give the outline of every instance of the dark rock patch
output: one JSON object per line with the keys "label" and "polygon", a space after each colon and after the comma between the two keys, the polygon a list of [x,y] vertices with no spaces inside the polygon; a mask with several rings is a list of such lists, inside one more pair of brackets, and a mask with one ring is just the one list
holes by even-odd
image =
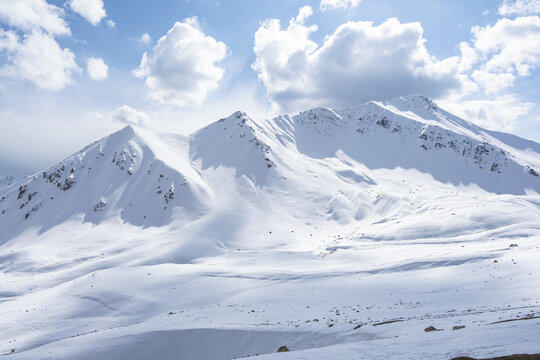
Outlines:
{"label": "dark rock patch", "polygon": [[508,355],[506,356],[489,358],[477,359],[469,357],[459,357],[451,359],[453,360],[540,360],[540,354],[516,354],[514,355]]}
{"label": "dark rock patch", "polygon": [[284,346],[279,347],[277,351],[278,352],[289,352],[289,350],[287,346],[286,345],[282,345]]}

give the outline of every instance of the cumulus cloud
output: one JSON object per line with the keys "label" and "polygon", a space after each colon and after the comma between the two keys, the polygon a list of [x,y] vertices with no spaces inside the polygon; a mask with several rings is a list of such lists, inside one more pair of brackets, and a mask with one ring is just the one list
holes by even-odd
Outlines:
{"label": "cumulus cloud", "polygon": [[323,44],[319,45],[310,39],[310,34],[317,30],[317,26],[308,26],[304,23],[313,11],[307,6],[300,9],[298,16],[290,21],[286,29],[281,28],[279,20],[273,19],[264,21],[256,32],[254,50],[256,57],[253,67],[266,87],[268,97],[276,109],[288,111],[296,111],[313,106],[350,106],[369,100],[385,99],[411,93],[422,93],[431,97],[440,97],[451,90],[460,89],[464,78],[457,75],[460,64],[459,56],[439,61],[426,50],[421,23],[401,23],[395,18],[388,19],[379,26],[374,26],[372,22],[350,22],[340,25],[333,34],[326,36]]}
{"label": "cumulus cloud", "polygon": [[150,117],[145,113],[137,110],[127,105],[124,105],[114,110],[111,114],[112,119],[119,122],[130,125],[141,125],[146,126],[151,123]]}
{"label": "cumulus cloud", "polygon": [[505,18],[499,19],[494,25],[480,26],[474,26],[471,30],[472,36],[471,43],[464,42],[459,45],[461,52],[459,71],[464,72],[472,71],[470,77],[488,95],[496,95],[514,86],[514,82],[516,78],[530,75],[532,70],[540,66],[540,18],[536,15],[511,19]]}
{"label": "cumulus cloud", "polygon": [[518,15],[532,15],[540,13],[540,0],[504,0],[500,6],[498,10],[499,14],[503,16]]}
{"label": "cumulus cloud", "polygon": [[72,11],[80,15],[93,25],[95,26],[98,25],[103,18],[106,17],[106,12],[104,6],[103,0],[69,0],[69,5]]}
{"label": "cumulus cloud", "polygon": [[461,54],[459,62],[458,71],[461,72],[465,72],[471,70],[474,65],[478,62],[478,54],[474,48],[470,44],[466,42],[461,42],[458,47]]}
{"label": "cumulus cloud", "polygon": [[[519,16],[512,19],[504,18],[497,20],[494,24],[483,26],[474,26],[471,30],[472,38],[469,44],[465,42],[460,44],[461,53],[459,71],[468,73],[469,86],[462,91],[455,92],[449,97],[442,99],[442,103],[447,103],[449,108],[457,114],[467,119],[489,128],[509,131],[513,130],[520,119],[526,119],[536,105],[522,101],[519,96],[511,92],[517,78],[530,76],[534,70],[540,66],[540,16]],[[524,15],[538,12],[539,1],[518,1],[504,1],[498,10],[501,15]]]}
{"label": "cumulus cloud", "polygon": [[536,104],[527,102],[523,102],[514,94],[506,94],[492,99],[481,99],[477,100],[461,101],[453,103],[440,103],[445,106],[456,115],[473,122],[480,126],[492,129],[507,131],[511,131],[515,130],[516,126],[523,117],[529,114]]}
{"label": "cumulus cloud", "polygon": [[108,22],[106,23],[109,28],[115,28],[116,26],[115,20],[114,22],[112,19],[110,19],[106,21]]}
{"label": "cumulus cloud", "polygon": [[64,14],[63,9],[53,5],[48,4],[45,0],[19,0],[15,1],[0,1],[0,21],[4,21],[10,26],[26,31],[42,30],[47,32],[52,35],[70,35],[70,30],[68,25],[63,18]]}
{"label": "cumulus cloud", "polygon": [[4,31],[4,30],[0,28],[0,51],[5,51],[12,52],[16,50],[19,44],[19,39],[16,33],[12,31]]}
{"label": "cumulus cloud", "polygon": [[161,37],[150,53],[144,53],[139,67],[132,72],[137,77],[145,80],[145,88],[148,98],[164,103],[170,104],[180,107],[201,105],[206,97],[208,92],[218,87],[218,81],[224,76],[224,69],[216,65],[228,55],[228,50],[226,45],[205,34],[200,28],[196,18],[189,18],[184,21],[175,23],[165,36]]}
{"label": "cumulus cloud", "polygon": [[478,84],[482,86],[484,90],[487,95],[496,94],[505,89],[513,86],[515,77],[512,73],[508,72],[500,73],[494,73],[489,71],[483,70],[475,70],[472,74],[472,79]]}
{"label": "cumulus cloud", "polygon": [[38,87],[42,89],[56,91],[61,89],[71,82],[73,73],[81,71],[75,62],[75,55],[68,49],[62,49],[56,41],[49,35],[38,31],[34,31],[25,35],[21,40],[15,32],[0,30],[0,52],[5,52],[10,61],[0,68],[0,76],[24,79],[33,83]]}
{"label": "cumulus cloud", "polygon": [[87,73],[89,77],[93,80],[105,80],[108,76],[108,66],[102,58],[94,58],[92,57],[87,59]]}
{"label": "cumulus cloud", "polygon": [[486,70],[494,72],[515,72],[520,76],[529,75],[531,69],[537,67],[540,63],[540,25],[540,17],[536,16],[530,16],[526,17],[519,17],[513,20],[505,18],[501,19],[494,24],[483,27],[475,26],[472,30],[474,38],[473,42],[476,50],[489,60],[483,65]]}
{"label": "cumulus cloud", "polygon": [[320,5],[320,9],[323,11],[334,9],[345,9],[354,8],[358,6],[361,2],[363,0],[321,0]]}
{"label": "cumulus cloud", "polygon": [[62,49],[54,37],[64,35],[71,35],[70,29],[63,17],[65,13],[63,9],[48,3],[44,0],[19,0],[15,1],[0,1],[0,21],[4,22],[16,30],[6,31],[0,28],[0,55],[5,55],[5,59],[0,67],[0,76],[27,80],[34,84],[41,89],[57,91],[73,81],[72,74],[80,71],[75,61],[75,56],[70,49]]}
{"label": "cumulus cloud", "polygon": [[149,44],[151,40],[151,38],[149,34],[147,33],[143,33],[139,39],[140,42],[144,44]]}

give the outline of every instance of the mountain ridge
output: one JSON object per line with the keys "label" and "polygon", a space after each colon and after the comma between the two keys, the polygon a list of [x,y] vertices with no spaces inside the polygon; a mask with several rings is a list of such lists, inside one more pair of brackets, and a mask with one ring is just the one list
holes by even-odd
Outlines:
{"label": "mountain ridge", "polygon": [[[86,182],[85,187],[96,180],[78,177],[90,173],[94,164],[104,170],[96,176],[118,182],[113,188],[136,181],[139,187],[122,195],[106,189],[93,189],[91,193],[102,194],[91,201],[92,212],[79,209],[73,212],[86,212],[85,221],[97,221],[95,215],[104,211],[108,203],[120,201],[123,205],[118,209],[130,222],[138,224],[163,225],[167,222],[133,210],[133,201],[121,200],[140,196],[145,179],[157,176],[154,192],[162,199],[162,210],[197,203],[194,209],[188,211],[201,212],[213,187],[205,182],[203,173],[220,168],[234,168],[237,176],[248,176],[257,188],[267,186],[266,179],[270,174],[277,179],[286,177],[295,168],[285,164],[293,157],[320,159],[334,158],[341,151],[371,169],[405,167],[432,174],[438,181],[478,185],[486,191],[498,193],[524,193],[528,188],[540,192],[540,183],[537,170],[525,158],[513,155],[506,144],[506,151],[491,142],[481,133],[485,130],[443,111],[432,101],[420,95],[414,95],[381,102],[369,102],[355,108],[341,109],[316,108],[291,116],[286,115],[267,120],[254,120],[245,113],[238,111],[203,128],[186,137],[178,135],[156,135],[144,130],[128,126],[91,144],[48,169],[3,189],[0,220],[6,219],[7,202],[11,197],[23,213],[19,218],[26,220],[46,202],[53,202],[55,195],[28,188],[29,184],[39,181],[52,185],[59,191],[66,192],[79,182]],[[438,126],[452,121],[453,126],[466,126],[463,131],[453,131],[447,126]],[[174,199],[180,197],[178,190],[184,188],[185,198],[180,204]],[[113,168],[121,177],[120,181],[109,177]],[[173,146],[164,145],[159,137],[169,139]],[[105,169],[99,161],[103,158],[110,164]],[[472,138],[463,134],[475,130],[476,136]],[[139,171],[149,175],[139,180]],[[169,181],[167,185],[157,184],[162,181]],[[158,158],[152,148],[161,153]],[[289,169],[283,174],[282,165]],[[89,156],[93,157],[92,163],[88,162]],[[8,213],[17,213],[10,208]],[[451,163],[454,168],[446,169]],[[153,191],[144,189],[147,194]],[[414,109],[417,113],[409,114]]]}

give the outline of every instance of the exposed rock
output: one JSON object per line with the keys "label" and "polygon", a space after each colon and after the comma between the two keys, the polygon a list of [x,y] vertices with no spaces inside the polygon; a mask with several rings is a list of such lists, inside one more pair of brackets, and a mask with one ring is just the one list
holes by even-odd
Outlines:
{"label": "exposed rock", "polygon": [[389,120],[385,117],[383,117],[383,118],[377,121],[376,124],[384,128],[390,128],[390,124]]}
{"label": "exposed rock", "polygon": [[93,206],[93,211],[96,212],[102,211],[102,210],[106,205],[107,204],[103,201],[100,201],[99,203]]}
{"label": "exposed rock", "polygon": [[459,357],[451,359],[453,360],[540,360],[540,354],[516,354],[514,355],[509,355],[500,357],[486,358],[479,359],[468,357]]}
{"label": "exposed rock", "polygon": [[21,199],[22,197],[25,193],[27,188],[25,184],[24,186],[20,186],[19,189],[17,199]]}
{"label": "exposed rock", "polygon": [[289,352],[289,350],[287,346],[286,345],[282,345],[284,346],[279,347],[277,351],[278,352]]}

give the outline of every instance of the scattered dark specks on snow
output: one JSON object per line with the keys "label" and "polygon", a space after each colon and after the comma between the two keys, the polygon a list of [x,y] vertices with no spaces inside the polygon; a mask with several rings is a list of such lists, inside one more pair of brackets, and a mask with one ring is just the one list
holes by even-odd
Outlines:
{"label": "scattered dark specks on snow", "polygon": [[[165,203],[168,204],[169,202],[170,201],[174,199],[174,189],[171,185],[171,187],[164,195]],[[161,191],[161,190],[157,192],[160,193]]]}
{"label": "scattered dark specks on snow", "polygon": [[102,210],[106,205],[107,204],[103,201],[100,201],[99,203],[93,206],[93,211],[96,212],[102,211]]}
{"label": "scattered dark specks on snow", "polygon": [[388,129],[389,127],[390,129],[390,124],[389,120],[385,117],[384,117],[376,122],[376,124],[380,126]]}

